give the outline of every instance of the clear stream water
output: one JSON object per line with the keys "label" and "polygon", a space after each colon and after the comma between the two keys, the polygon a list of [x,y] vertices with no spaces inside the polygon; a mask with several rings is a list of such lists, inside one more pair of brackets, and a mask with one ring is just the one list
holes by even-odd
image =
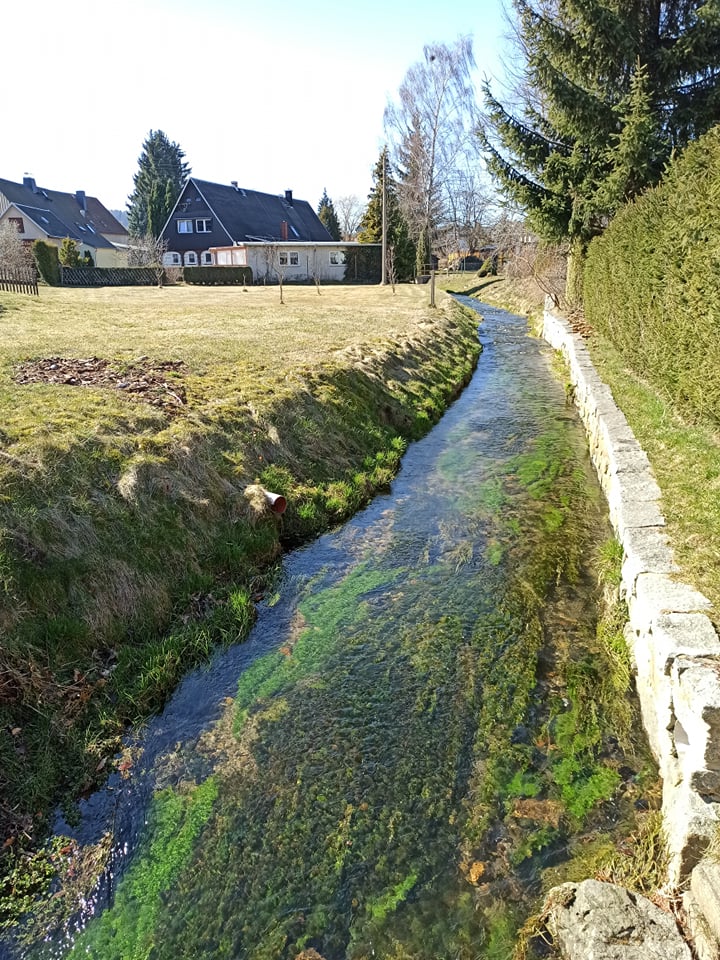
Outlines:
{"label": "clear stream water", "polygon": [[67,886],[91,863],[94,850],[112,848],[110,862],[93,894],[70,923],[51,929],[65,895],[59,888],[17,942],[0,947],[0,956],[124,958],[327,958],[506,958],[540,888],[582,849],[608,843],[637,804],[639,763],[623,754],[605,709],[610,668],[596,639],[597,589],[593,565],[598,546],[610,535],[582,432],[546,345],[529,335],[525,319],[460,296],[461,302],[481,313],[482,354],[472,382],[428,436],[408,449],[392,489],[341,528],[286,556],[278,595],[262,604],[250,639],[187,677],[166,709],[127,751],[128,761],[103,790],[83,804],[81,826],[56,825],[77,844]]}

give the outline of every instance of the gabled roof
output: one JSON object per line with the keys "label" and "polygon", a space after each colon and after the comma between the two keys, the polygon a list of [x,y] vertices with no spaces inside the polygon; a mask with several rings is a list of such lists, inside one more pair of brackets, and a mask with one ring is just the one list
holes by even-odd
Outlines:
{"label": "gabled roof", "polygon": [[[269,241],[292,240],[323,242],[333,240],[308,202],[292,198],[292,194],[276,195],[190,178],[226,231],[234,242],[253,240]],[[287,237],[282,236],[282,222],[288,225]]]}
{"label": "gabled roof", "polygon": [[77,241],[96,248],[111,248],[115,246],[102,235],[109,234],[126,236],[127,232],[120,222],[111,214],[96,197],[84,197],[85,214],[83,214],[82,195],[50,190],[37,186],[29,177],[27,182],[22,184],[0,179],[0,193],[50,237],[61,239],[67,236]]}

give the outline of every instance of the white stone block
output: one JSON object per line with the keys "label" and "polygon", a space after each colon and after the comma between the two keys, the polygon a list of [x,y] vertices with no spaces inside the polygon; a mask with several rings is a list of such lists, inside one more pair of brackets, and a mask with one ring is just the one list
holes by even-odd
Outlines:
{"label": "white stone block", "polygon": [[685,779],[698,794],[715,802],[720,802],[720,657],[693,658],[679,655],[673,662],[671,673],[673,703],[676,720],[674,735],[678,759]]}
{"label": "white stone block", "polygon": [[622,540],[624,555],[622,567],[622,578],[629,593],[633,591],[638,576],[642,573],[655,573],[668,574],[680,571],[674,560],[673,554],[668,542],[666,533],[659,527],[632,527],[625,530]]}
{"label": "white stone block", "polygon": [[692,872],[690,880],[690,893],[706,922],[711,935],[715,938],[715,960],[720,957],[720,950],[718,950],[718,940],[720,940],[720,865],[709,861],[701,861]]}

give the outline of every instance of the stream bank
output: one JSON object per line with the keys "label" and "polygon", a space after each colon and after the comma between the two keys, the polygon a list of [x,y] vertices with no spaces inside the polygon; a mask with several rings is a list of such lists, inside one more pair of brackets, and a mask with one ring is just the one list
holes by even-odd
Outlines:
{"label": "stream bank", "polygon": [[[321,954],[327,958],[506,957],[525,914],[543,889],[607,859],[635,827],[637,809],[647,806],[654,773],[633,735],[638,726],[616,625],[599,620],[598,570],[609,532],[580,426],[549,366],[549,351],[529,336],[523,318],[483,309],[483,358],[470,385],[434,431],[409,449],[390,493],[378,498],[344,527],[287,556],[277,597],[267,598],[248,643],[214,659],[209,669],[189,676],[120,772],[88,806],[88,822],[64,836],[70,873],[103,836],[102,809],[112,815],[114,856],[102,899],[110,908],[92,920],[96,905],[63,928],[52,942],[38,945],[41,955],[193,957],[271,958]],[[36,920],[45,937],[51,914],[41,911]],[[51,898],[49,909],[62,908],[62,897]]]}
{"label": "stream bank", "polygon": [[[3,540],[0,555],[0,623],[5,638],[0,656],[0,837],[3,876],[0,882],[0,929],[12,929],[19,911],[47,888],[62,857],[41,845],[59,801],[71,822],[77,815],[75,800],[88,796],[113,772],[127,772],[128,757],[116,756],[127,727],[157,713],[192,665],[210,660],[214,649],[243,641],[253,623],[256,603],[269,591],[281,552],[339,523],[389,485],[408,441],[424,435],[470,378],[479,353],[475,320],[445,297],[432,316],[423,308],[409,336],[338,351],[314,368],[291,368],[274,390],[249,394],[228,368],[220,399],[200,393],[211,388],[196,378],[186,407],[172,415],[153,409],[110,423],[104,420],[66,447],[29,460],[2,459],[4,488],[12,493],[2,503]],[[246,487],[256,481],[286,497],[290,506],[281,519],[255,511],[245,496]],[[104,402],[87,389],[89,410]]]}

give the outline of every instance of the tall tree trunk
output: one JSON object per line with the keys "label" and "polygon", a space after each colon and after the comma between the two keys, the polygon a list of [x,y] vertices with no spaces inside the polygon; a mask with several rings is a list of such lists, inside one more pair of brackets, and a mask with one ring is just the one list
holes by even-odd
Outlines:
{"label": "tall tree trunk", "polygon": [[571,245],[567,260],[567,267],[565,297],[569,309],[581,307],[583,300],[583,275],[587,249],[586,244],[579,239],[575,239]]}

